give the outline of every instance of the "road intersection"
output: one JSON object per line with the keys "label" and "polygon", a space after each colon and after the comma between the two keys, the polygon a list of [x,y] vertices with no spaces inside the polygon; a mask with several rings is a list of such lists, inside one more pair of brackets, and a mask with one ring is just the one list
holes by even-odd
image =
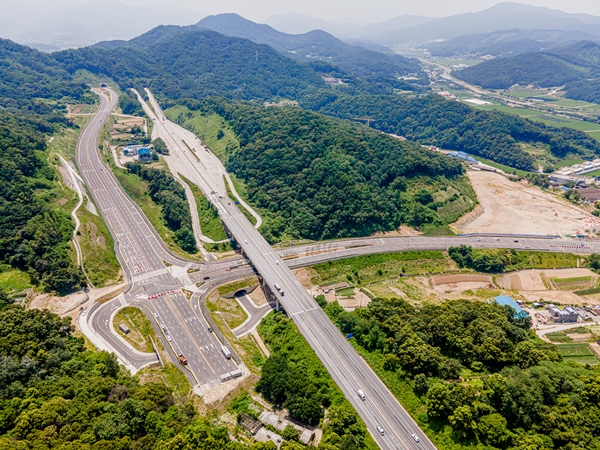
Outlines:
{"label": "road intersection", "polygon": [[[102,126],[116,102],[114,92],[107,90],[111,98],[100,92],[101,104],[100,111],[82,134],[78,147],[78,165],[88,188],[114,236],[119,258],[127,274],[129,286],[126,294],[91,311],[87,322],[119,356],[127,352],[128,345],[112,330],[111,319],[119,308],[125,305],[141,306],[154,321],[165,346],[173,348],[173,360],[180,353],[184,353],[189,362],[187,373],[192,383],[203,384],[214,383],[222,374],[239,370],[234,362],[220,354],[222,334],[207,331],[212,319],[203,314],[206,294],[221,284],[258,273],[269,299],[279,302],[298,327],[343,392],[359,414],[382,449],[431,449],[435,447],[397,400],[329,319],[290,270],[329,260],[376,253],[413,250],[442,249],[462,244],[483,248],[511,248],[588,254],[598,250],[598,244],[567,241],[548,237],[475,235],[454,237],[367,238],[344,240],[274,250],[228,196],[224,181],[225,171],[219,160],[201,143],[191,144],[181,137],[188,131],[167,120],[149,91],[153,109],[144,103],[144,108],[169,147],[171,155],[166,159],[171,169],[196,183],[217,209],[228,231],[235,238],[252,267],[239,258],[223,261],[213,261],[201,265],[183,261],[170,254],[135,204],[123,191],[109,169],[103,163],[97,150],[97,139]],[[148,363],[141,355],[131,353],[127,362],[138,368]],[[183,294],[182,287],[192,293],[190,300]],[[360,389],[367,395],[364,400],[356,393]],[[419,435],[420,441],[416,442],[411,435]],[[251,321],[254,327],[258,320]]]}

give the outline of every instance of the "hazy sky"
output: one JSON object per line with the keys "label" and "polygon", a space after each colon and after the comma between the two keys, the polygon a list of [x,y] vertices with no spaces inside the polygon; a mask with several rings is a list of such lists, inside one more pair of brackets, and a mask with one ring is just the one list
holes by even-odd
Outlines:
{"label": "hazy sky", "polygon": [[[338,22],[350,21],[359,23],[380,21],[395,16],[405,14],[418,14],[432,17],[449,15],[458,13],[480,11],[498,3],[498,0],[300,0],[128,0],[119,0],[123,3],[140,6],[153,4],[172,5],[200,14],[214,14],[224,12],[236,12],[249,19],[260,22],[275,14],[294,12]],[[80,6],[99,0],[0,0],[0,17],[20,19],[24,22],[29,15],[43,15],[43,14],[74,6]],[[527,0],[520,2],[538,6],[544,6],[572,13],[586,13],[600,16],[600,1],[594,0]],[[103,0],[108,4],[112,0]]]}
{"label": "hazy sky", "polygon": [[[220,0],[216,1],[196,0],[172,0],[168,2],[190,10],[212,14],[223,12],[236,12],[252,20],[261,21],[275,14],[291,12],[295,12],[329,20],[338,21],[348,20],[357,21],[377,21],[403,14],[418,14],[432,17],[439,16],[445,16],[458,13],[483,10],[500,2],[496,0],[342,0]],[[527,0],[518,3],[525,3],[537,6],[544,6],[572,13],[586,13],[600,16],[600,2],[596,0]],[[123,0],[131,4],[147,4],[148,0]]]}

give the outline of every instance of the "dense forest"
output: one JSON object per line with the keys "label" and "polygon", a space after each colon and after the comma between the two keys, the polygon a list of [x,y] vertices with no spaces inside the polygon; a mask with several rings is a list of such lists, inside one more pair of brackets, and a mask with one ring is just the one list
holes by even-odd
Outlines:
{"label": "dense forest", "polygon": [[70,243],[74,224],[69,216],[58,209],[53,203],[51,191],[55,188],[56,170],[48,164],[45,152],[47,138],[61,127],[73,127],[73,123],[64,116],[65,106],[56,102],[66,98],[77,101],[85,95],[84,87],[73,81],[70,75],[54,60],[45,54],[7,40],[0,40],[0,150],[0,262],[25,271],[30,275],[32,283],[43,289],[65,292],[79,287],[82,282],[82,276],[69,255]]}
{"label": "dense forest", "polygon": [[[6,108],[8,107],[21,109],[29,107],[36,107],[35,99],[46,99],[59,100],[63,97],[79,98],[83,95],[84,87],[74,81],[64,68],[50,56],[26,46],[20,45],[8,40],[0,39],[0,86],[0,105]],[[38,102],[37,108],[41,108]]]}
{"label": "dense forest", "polygon": [[[149,383],[142,385],[118,364],[114,356],[106,352],[85,351],[83,338],[75,337],[69,319],[61,319],[48,311],[26,310],[19,306],[12,305],[0,310],[0,444],[0,450],[46,450],[59,448],[67,450],[277,450],[273,443],[248,446],[231,441],[228,430],[199,417],[190,399],[177,397],[163,384]],[[288,450],[299,448],[289,445]]]}
{"label": "dense forest", "polygon": [[292,417],[305,423],[316,424],[324,417],[326,407],[328,415],[323,423],[323,438],[318,450],[359,450],[377,448],[368,436],[366,428],[311,348],[290,319],[282,313],[269,314],[261,323],[259,327],[260,334],[271,349],[271,354],[262,367],[260,379],[256,388],[268,401],[287,409]]}
{"label": "dense forest", "polygon": [[423,72],[418,60],[397,55],[382,47],[386,53],[371,50],[358,45],[351,45],[344,42],[330,34],[321,30],[315,30],[302,34],[287,34],[278,31],[268,25],[255,23],[236,14],[220,14],[202,19],[196,26],[202,28],[210,29],[225,35],[239,37],[270,46],[291,58],[303,61],[312,61],[316,63],[313,67],[322,71],[348,78],[353,82],[357,79],[366,80],[379,79],[394,84],[398,83],[398,76],[411,74],[418,79],[412,81],[427,85],[427,79]]}
{"label": "dense forest", "polygon": [[580,80],[584,74],[581,70],[577,70],[556,56],[550,54],[538,52],[533,52],[506,58],[494,59],[454,73],[457,77],[470,83],[490,89],[507,89],[515,84],[526,85],[532,84],[542,87],[548,87],[561,86],[573,81]]}
{"label": "dense forest", "polygon": [[474,197],[469,187],[462,192],[453,189],[463,185],[463,166],[456,161],[407,142],[396,139],[362,126],[291,107],[281,108],[257,107],[247,104],[217,100],[203,102],[183,101],[192,110],[175,119],[182,124],[195,113],[218,114],[228,122],[239,140],[239,147],[229,145],[226,164],[227,169],[246,182],[250,200],[268,213],[269,218],[260,230],[270,241],[278,241],[283,235],[315,239],[367,235],[376,231],[391,230],[404,223],[419,227],[426,225],[442,225],[452,222],[474,206]]}
{"label": "dense forest", "polygon": [[153,201],[162,206],[163,215],[168,228],[174,232],[174,238],[177,244],[184,250],[189,253],[195,253],[198,251],[192,229],[192,222],[191,215],[184,188],[178,183],[175,180],[171,173],[166,171],[149,167],[141,163],[126,163],[126,167],[129,172],[138,176],[147,182],[149,187],[149,194]]}
{"label": "dense forest", "polygon": [[5,263],[29,273],[33,284],[39,284],[41,288],[63,292],[79,287],[82,281],[80,272],[73,262],[69,254],[70,244],[74,225],[70,217],[56,208],[45,194],[51,189],[57,175],[54,169],[48,165],[43,152],[46,148],[46,133],[50,133],[56,125],[47,121],[44,116],[29,114],[0,112],[0,262]]}
{"label": "dense forest", "polygon": [[411,98],[400,98],[393,96],[356,95],[352,96],[339,93],[321,91],[303,98],[301,104],[308,109],[347,119],[358,117],[370,117],[373,121],[373,127],[385,132],[403,136],[411,140],[448,149],[463,151],[523,170],[531,171],[535,169],[535,159],[521,148],[520,143],[542,143],[548,145],[551,153],[560,158],[570,155],[589,157],[600,154],[600,143],[583,132],[567,128],[556,128],[508,114],[494,111],[482,111],[460,103],[446,100],[436,95]]}
{"label": "dense forest", "polygon": [[280,54],[270,47],[243,39],[230,37],[208,30],[199,30],[183,33],[169,33],[165,39],[152,39],[150,44],[142,45],[143,37],[139,37],[135,42],[113,48],[91,47],[55,53],[51,56],[71,73],[83,68],[97,75],[107,76],[117,81],[123,90],[132,87],[138,87],[141,93],[144,86],[171,99],[184,97],[203,98],[210,96],[223,96],[241,99],[270,99],[277,96],[293,98],[310,87],[321,87],[324,83],[320,76],[307,65],[292,60]]}
{"label": "dense forest", "polygon": [[598,370],[573,363],[564,363],[552,345],[535,338],[529,327],[529,320],[516,315],[513,309],[492,303],[461,301],[447,301],[440,305],[427,304],[420,308],[413,307],[404,300],[394,299],[388,300],[376,299],[366,308],[348,314],[337,303],[327,304],[322,297],[317,299],[344,333],[351,333],[359,348],[394,392],[401,392],[410,399],[410,406],[437,442],[449,448],[574,449],[600,448],[600,376]]}

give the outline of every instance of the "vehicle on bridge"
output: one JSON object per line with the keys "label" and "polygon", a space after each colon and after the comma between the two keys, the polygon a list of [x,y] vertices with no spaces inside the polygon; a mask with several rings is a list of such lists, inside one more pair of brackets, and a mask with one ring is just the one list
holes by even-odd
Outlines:
{"label": "vehicle on bridge", "polygon": [[188,362],[184,355],[182,354],[181,353],[178,357],[179,361],[182,365],[187,365],[188,363]]}

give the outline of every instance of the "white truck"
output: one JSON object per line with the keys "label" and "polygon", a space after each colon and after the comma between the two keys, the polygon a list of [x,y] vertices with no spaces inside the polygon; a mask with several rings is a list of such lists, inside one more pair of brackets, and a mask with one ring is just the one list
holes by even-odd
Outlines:
{"label": "white truck", "polygon": [[221,350],[224,355],[227,359],[231,359],[231,354],[227,347],[223,345],[221,348]]}

